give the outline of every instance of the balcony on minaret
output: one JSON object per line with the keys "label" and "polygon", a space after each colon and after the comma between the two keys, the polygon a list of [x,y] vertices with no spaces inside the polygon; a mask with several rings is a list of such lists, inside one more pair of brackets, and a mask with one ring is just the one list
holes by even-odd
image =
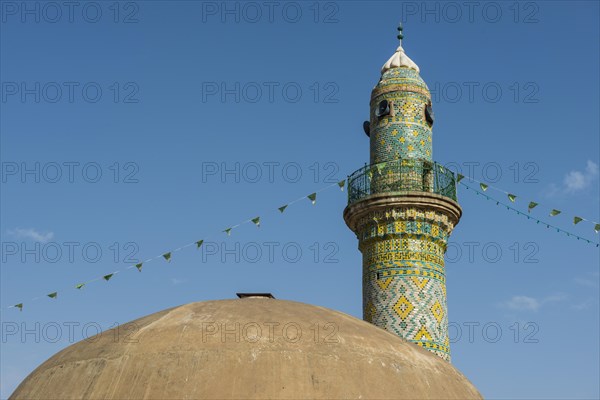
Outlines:
{"label": "balcony on minaret", "polygon": [[422,192],[438,194],[456,201],[456,182],[454,174],[436,162],[416,159],[397,159],[366,166],[356,171],[348,177],[348,206],[376,194],[402,195],[408,192]]}

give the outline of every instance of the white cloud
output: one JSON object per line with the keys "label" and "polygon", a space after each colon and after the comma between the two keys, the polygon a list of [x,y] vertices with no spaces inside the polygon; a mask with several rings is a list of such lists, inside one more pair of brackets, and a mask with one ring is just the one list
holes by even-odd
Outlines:
{"label": "white cloud", "polygon": [[171,282],[173,286],[178,285],[187,282],[187,279],[171,278]]}
{"label": "white cloud", "polygon": [[542,304],[546,304],[552,302],[556,302],[565,300],[567,297],[566,295],[562,293],[559,293],[557,294],[545,297],[541,302]]}
{"label": "white cloud", "polygon": [[581,171],[574,170],[569,172],[565,177],[563,181],[564,185],[566,191],[571,193],[583,190],[590,186],[594,181],[599,174],[599,165],[588,159],[585,170]]}
{"label": "white cloud", "polygon": [[33,228],[21,229],[23,228],[18,228],[7,231],[7,234],[15,237],[20,238],[30,239],[34,241],[45,243],[52,239],[54,236],[54,232],[49,232],[43,233],[39,232]]}
{"label": "white cloud", "polygon": [[579,285],[589,287],[595,288],[598,287],[598,282],[599,281],[586,278],[584,278],[576,277],[575,279],[574,277],[574,282]]}
{"label": "white cloud", "polygon": [[573,305],[572,308],[578,311],[585,310],[589,308],[593,305],[598,303],[598,300],[593,298],[588,298],[587,300],[581,303]]}
{"label": "white cloud", "polygon": [[598,288],[599,286],[599,280],[600,274],[597,272],[591,272],[593,273],[588,273],[587,276],[580,277],[576,277],[573,279],[574,283],[575,283],[581,286],[589,287],[594,288]]}
{"label": "white cloud", "polygon": [[539,301],[534,298],[526,296],[513,296],[510,300],[502,304],[507,308],[517,310],[529,310],[536,311],[539,309],[540,305]]}
{"label": "white cloud", "polygon": [[507,301],[500,304],[501,307],[519,311],[537,311],[545,305],[549,303],[563,301],[568,297],[565,294],[559,293],[554,295],[548,296],[542,299],[537,299],[532,297],[521,295],[516,295]]}

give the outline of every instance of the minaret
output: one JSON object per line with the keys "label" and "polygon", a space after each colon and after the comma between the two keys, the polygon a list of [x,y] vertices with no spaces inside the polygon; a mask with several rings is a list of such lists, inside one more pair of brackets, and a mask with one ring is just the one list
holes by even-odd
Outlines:
{"label": "minaret", "polygon": [[348,205],[344,211],[344,218],[348,226],[357,236],[363,257],[363,319],[427,349],[448,361],[450,357],[444,259],[448,238],[463,213],[456,199],[456,182],[454,174],[432,160],[432,128],[434,120],[429,89],[419,74],[419,68],[405,53],[402,47],[403,32],[400,24],[398,37],[400,44],[396,51],[381,69],[381,78],[371,93],[370,110],[370,121],[365,121],[364,129],[370,140],[370,164],[358,170],[348,177]]}

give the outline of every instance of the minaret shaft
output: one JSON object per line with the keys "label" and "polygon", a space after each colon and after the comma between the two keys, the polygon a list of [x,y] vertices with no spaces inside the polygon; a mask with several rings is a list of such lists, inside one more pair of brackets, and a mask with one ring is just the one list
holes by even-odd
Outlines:
{"label": "minaret shaft", "polygon": [[399,48],[382,68],[382,76],[371,95],[369,128],[371,165],[357,171],[348,178],[349,203],[343,214],[347,225],[356,233],[363,258],[363,319],[428,349],[446,360],[450,360],[446,287],[444,259],[448,238],[463,213],[456,200],[456,184],[454,174],[432,161],[432,135],[433,115],[430,92],[419,74],[419,67]]}
{"label": "minaret shaft", "polygon": [[359,248],[363,256],[363,319],[428,349],[446,360],[450,361],[444,259],[448,237],[461,215],[461,210],[457,203],[434,193],[409,191],[405,192],[373,194],[367,199],[348,206],[344,214],[347,224],[358,234]]}

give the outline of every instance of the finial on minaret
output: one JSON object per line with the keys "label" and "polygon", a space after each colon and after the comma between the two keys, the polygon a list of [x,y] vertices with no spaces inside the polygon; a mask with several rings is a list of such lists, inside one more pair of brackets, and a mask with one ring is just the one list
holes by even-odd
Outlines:
{"label": "finial on minaret", "polygon": [[400,22],[398,27],[397,28],[397,29],[399,32],[397,36],[397,37],[399,41],[399,45],[402,46],[402,39],[404,38],[403,31],[403,26],[401,22]]}
{"label": "finial on minaret", "polygon": [[419,73],[419,68],[404,52],[402,45],[402,39],[404,38],[403,31],[403,26],[401,21],[397,27],[398,33],[397,37],[399,41],[399,45],[394,54],[383,66],[381,70],[382,75],[388,70],[392,68],[402,67],[406,67],[415,70]]}

